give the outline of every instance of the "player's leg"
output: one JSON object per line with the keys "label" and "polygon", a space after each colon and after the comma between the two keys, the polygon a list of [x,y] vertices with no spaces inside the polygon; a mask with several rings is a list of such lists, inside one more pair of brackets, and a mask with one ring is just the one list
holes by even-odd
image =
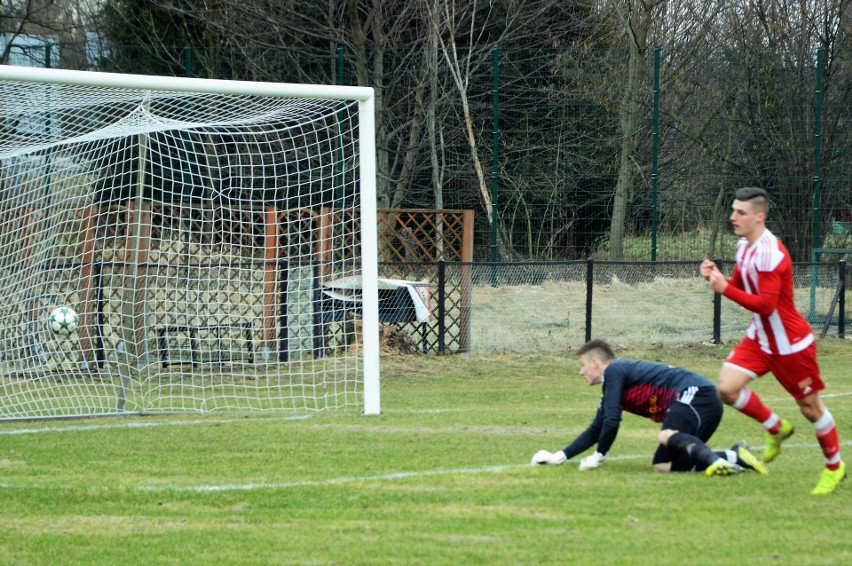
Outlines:
{"label": "player's leg", "polygon": [[[716,429],[721,419],[722,407],[713,391],[707,387],[707,391],[700,390],[684,402],[680,401],[674,403],[667,413],[658,436],[659,447],[655,459],[665,448],[672,456],[671,471],[704,470],[709,475],[725,475],[742,472],[743,468],[736,464],[728,461],[724,454],[713,451],[698,435],[708,439]],[[658,464],[655,460],[655,470]]]}
{"label": "player's leg", "polygon": [[[706,471],[707,467],[706,463],[700,463],[686,452],[674,450],[661,444],[658,448],[654,460],[654,470],[660,472]],[[745,443],[737,443],[730,449],[714,451],[718,458],[725,460],[731,464],[735,464],[747,470],[751,469],[763,475],[768,473],[765,467],[749,450]],[[677,431],[668,431],[672,433]]]}
{"label": "player's leg", "polygon": [[[706,465],[699,464],[690,456],[687,453],[672,449],[662,444],[659,444],[653,458],[653,467],[654,471],[659,473],[678,472],[700,472],[706,470]],[[677,432],[672,430],[671,433]],[[719,456],[724,457],[724,455]]]}
{"label": "player's leg", "polygon": [[836,424],[832,415],[823,403],[817,392],[796,400],[802,413],[812,424],[817,439],[825,458],[825,468],[817,485],[811,493],[817,495],[831,493],[846,476],[846,468],[840,454],[840,443]]}
{"label": "player's leg", "polygon": [[724,363],[717,384],[717,391],[722,401],[736,409],[743,414],[759,422],[766,431],[764,442],[764,462],[770,462],[779,454],[781,443],[793,434],[794,428],[790,422],[782,419],[764,403],[756,393],[747,386],[752,380],[768,372],[769,368],[766,360],[753,340],[745,339],[733,350]]}
{"label": "player's leg", "polygon": [[[707,467],[719,458],[724,459],[732,463],[736,463],[736,455],[728,455],[726,450],[715,452],[715,457],[702,451],[700,457],[694,457],[691,450],[686,450],[669,446],[669,440],[672,435],[679,433],[676,429],[663,428],[658,435],[659,444],[654,454],[652,462],[654,471],[660,473],[705,471]],[[679,438],[686,439],[693,439],[692,444],[700,446],[705,443],[690,435],[684,434]]]}
{"label": "player's leg", "polygon": [[[708,476],[717,475],[729,475],[745,471],[742,467],[729,461],[724,454],[716,452],[695,436],[672,429],[663,429],[659,434],[660,448],[667,448],[678,453],[673,456],[670,466],[670,471],[704,471]],[[661,471],[658,467],[658,463],[655,463],[655,470]]]}
{"label": "player's leg", "polygon": [[[715,391],[711,393],[702,389],[692,400],[690,404],[699,416],[699,425],[694,435],[707,444],[720,424],[724,409],[722,404]],[[730,462],[738,465],[747,470],[752,470],[762,475],[768,474],[768,470],[751,451],[745,441],[736,442],[730,449],[715,452]]]}
{"label": "player's leg", "polygon": [[802,414],[812,425],[817,439],[825,458],[825,467],[812,494],[822,494],[831,493],[846,476],[846,470],[840,454],[840,444],[837,427],[831,412],[825,407],[819,394],[825,387],[816,358],[816,346],[812,343],[808,348],[800,352],[771,359],[771,370],[780,384],[795,398]]}
{"label": "player's leg", "polygon": [[662,473],[686,471],[691,471],[693,467],[693,463],[691,459],[685,458],[678,460],[680,454],[670,449],[661,443],[657,447],[652,460],[652,465],[655,472]]}
{"label": "player's leg", "polygon": [[802,413],[812,424],[818,441],[826,459],[826,467],[836,470],[840,461],[840,444],[836,424],[831,413],[823,403],[818,393],[814,393],[796,400]]}

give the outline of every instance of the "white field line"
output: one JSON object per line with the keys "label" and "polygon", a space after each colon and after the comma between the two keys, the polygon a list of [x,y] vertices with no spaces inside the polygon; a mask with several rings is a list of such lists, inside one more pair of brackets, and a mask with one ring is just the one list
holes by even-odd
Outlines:
{"label": "white field line", "polygon": [[[214,418],[206,419],[149,421],[144,422],[136,421],[130,421],[92,424],[60,426],[52,426],[6,430],[0,430],[0,436],[9,436],[31,434],[69,432],[118,429],[149,428],[171,426],[209,425],[233,423],[251,421],[244,417],[242,418],[226,418],[222,419]],[[285,421],[310,419],[313,415],[301,415],[297,416],[275,417],[258,417],[258,420],[269,421]]]}
{"label": "white field line", "polygon": [[[138,491],[165,492],[192,492],[196,493],[265,490],[286,490],[300,487],[389,481],[412,478],[451,475],[472,475],[530,468],[531,464],[512,464],[507,465],[400,472],[379,475],[363,476],[347,476],[322,480],[306,480],[294,482],[203,485],[190,486],[165,484],[135,486]],[[205,419],[140,422],[135,421],[104,424],[57,426],[0,431],[0,435],[12,435],[83,431],[108,429],[158,427],[167,426],[203,425],[240,422],[246,422],[246,418],[227,418],[225,419]],[[649,458],[649,454],[610,456],[609,461],[629,460]],[[277,417],[262,417],[263,420],[296,420],[309,419],[312,415]],[[814,448],[819,446],[815,443],[785,444],[785,449],[796,448]],[[0,488],[26,488],[43,487],[36,485],[16,485],[0,483]],[[851,396],[852,391],[820,395],[825,398]],[[793,400],[789,397],[780,397],[769,401]],[[852,446],[852,441],[841,441],[841,446]],[[50,485],[45,487],[56,488],[62,486]],[[443,409],[434,409],[430,411],[441,412]],[[753,446],[759,450],[763,446]]]}
{"label": "white field line", "polygon": [[[487,473],[492,473],[536,467],[530,464],[511,464],[513,465],[487,466],[472,468],[441,469],[403,472],[397,472],[386,474],[366,476],[352,476],[332,478],[325,480],[306,480],[297,482],[229,484],[188,486],[172,485],[158,485],[136,486],[139,491],[168,492],[189,492],[200,493],[261,490],[285,490],[303,487],[357,483],[366,483],[381,482],[405,479],[451,475],[475,475]],[[612,456],[608,461],[618,461],[650,458],[650,454],[635,454],[631,455]],[[785,444],[783,448],[811,448],[818,447],[817,443]],[[841,446],[852,446],[852,441],[841,442]]]}
{"label": "white field line", "polygon": [[[248,422],[251,418],[239,417],[237,418],[209,418],[189,420],[181,419],[176,420],[140,421],[129,421],[81,425],[75,424],[63,426],[51,426],[5,430],[0,430],[0,436],[11,436],[31,434],[120,429],[149,428],[172,426],[186,426],[220,424],[224,424],[240,422]],[[313,418],[313,414],[304,415],[279,417],[259,416],[254,418],[265,421],[284,421],[305,420]],[[456,412],[465,410],[461,408],[436,408],[405,411],[415,414],[433,414]],[[549,412],[589,412],[591,408],[559,408],[555,406]],[[852,396],[852,392],[841,392],[843,393],[826,394],[820,395],[824,399]],[[766,403],[775,403],[781,401],[793,401],[792,396],[773,398],[763,398]]]}
{"label": "white field line", "polygon": [[[321,480],[308,480],[274,483],[238,483],[203,485],[178,485],[172,484],[138,485],[129,488],[144,492],[200,493],[231,492],[266,490],[279,491],[307,487],[316,487],[347,484],[385,482],[389,481],[453,475],[475,475],[536,467],[527,463],[518,464],[464,468],[442,469],[400,472],[394,472],[386,474],[363,476],[346,476]],[[61,489],[65,486],[53,484],[48,485],[10,484],[0,484],[0,489],[31,489],[36,488]],[[608,461],[621,461],[650,458],[650,454],[633,454],[609,457]],[[784,449],[811,448],[819,447],[816,443],[806,443],[792,444],[784,443]],[[843,441],[841,446],[852,446],[852,441]],[[102,485],[97,489],[104,490],[110,487]],[[128,489],[129,486],[122,486],[121,489]]]}
{"label": "white field line", "polygon": [[[222,424],[241,422],[246,422],[254,418],[265,421],[282,421],[305,420],[313,418],[312,414],[305,415],[274,417],[266,416],[227,418],[208,418],[188,420],[184,419],[172,420],[142,421],[129,421],[79,425],[73,424],[62,426],[51,426],[5,430],[0,430],[0,436],[10,436],[30,434],[119,429],[148,428],[172,426],[184,426]],[[467,409],[461,408],[433,408],[431,409],[416,409],[408,411],[401,411],[415,414],[434,414],[460,412]],[[568,407],[562,408],[554,405],[548,412],[588,412],[593,409],[586,407]],[[764,401],[771,404],[783,401],[794,402],[793,398],[788,396],[774,398],[762,397]],[[827,399],[852,396],[852,392],[820,394],[823,399]],[[116,415],[116,419],[125,418]],[[396,412],[391,408],[390,413]]]}
{"label": "white field line", "polygon": [[[842,392],[836,393],[823,392],[819,395],[823,399],[839,398],[843,397],[852,396],[852,392]],[[782,397],[761,397],[761,399],[768,403],[773,403],[783,401],[795,402],[792,396],[784,396]]]}

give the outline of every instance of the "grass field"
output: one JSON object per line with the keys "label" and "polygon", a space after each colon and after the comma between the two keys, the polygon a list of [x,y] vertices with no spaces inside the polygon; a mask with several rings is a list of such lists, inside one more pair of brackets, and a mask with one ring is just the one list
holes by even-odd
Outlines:
{"label": "grass field", "polygon": [[[534,451],[560,449],[589,423],[596,407],[600,389],[583,385],[573,355],[563,354],[383,358],[382,415],[374,416],[327,412],[303,416],[198,415],[0,423],[0,564],[146,564],[239,565],[272,564],[646,564],[659,562],[697,564],[852,564],[852,479],[830,496],[809,496],[823,461],[809,425],[796,411],[795,404],[769,376],[754,387],[775,410],[796,423],[798,430],[766,477],[752,474],[712,479],[700,474],[653,474],[649,463],[659,425],[628,415],[607,463],[599,470],[580,473],[574,460],[560,467],[528,465]],[[821,364],[830,389],[824,397],[838,424],[847,462],[852,462],[852,342],[828,338],[820,342]],[[696,369],[714,379],[726,348],[665,346],[627,349],[620,356],[659,360]],[[762,440],[761,428],[729,408],[711,445],[722,449],[743,438],[759,448]]]}

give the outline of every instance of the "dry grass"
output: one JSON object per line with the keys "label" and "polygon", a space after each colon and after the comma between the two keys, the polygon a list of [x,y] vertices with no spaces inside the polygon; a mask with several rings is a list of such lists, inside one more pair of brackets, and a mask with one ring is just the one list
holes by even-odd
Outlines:
{"label": "dry grass", "polygon": [[[713,334],[713,295],[701,277],[684,278],[659,276],[643,281],[626,282],[613,275],[607,283],[595,283],[593,301],[592,335],[605,338],[620,345],[664,343],[698,344],[712,340]],[[585,340],[586,308],[586,285],[584,281],[547,281],[539,285],[476,286],[473,292],[471,325],[472,351],[512,351],[557,350],[581,345]],[[750,318],[749,313],[729,300],[723,300],[721,306],[721,328],[723,342],[739,339]],[[814,299],[817,313],[826,313],[834,292],[832,288],[816,287]],[[796,289],[797,303],[804,314],[809,314],[811,292],[809,287]],[[821,325],[822,315],[813,319],[816,332]]]}

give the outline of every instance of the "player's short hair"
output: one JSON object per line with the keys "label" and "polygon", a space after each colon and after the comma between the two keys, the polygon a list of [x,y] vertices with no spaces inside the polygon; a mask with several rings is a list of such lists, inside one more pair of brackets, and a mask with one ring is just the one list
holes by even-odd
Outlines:
{"label": "player's short hair", "polygon": [[768,194],[764,189],[757,187],[743,187],[735,191],[735,199],[744,202],[748,201],[761,212],[768,213],[770,203]]}
{"label": "player's short hair", "polygon": [[576,353],[578,357],[590,353],[594,356],[595,355],[604,362],[608,362],[615,359],[615,354],[611,346],[606,341],[599,339],[593,339],[586,343],[578,349]]}

